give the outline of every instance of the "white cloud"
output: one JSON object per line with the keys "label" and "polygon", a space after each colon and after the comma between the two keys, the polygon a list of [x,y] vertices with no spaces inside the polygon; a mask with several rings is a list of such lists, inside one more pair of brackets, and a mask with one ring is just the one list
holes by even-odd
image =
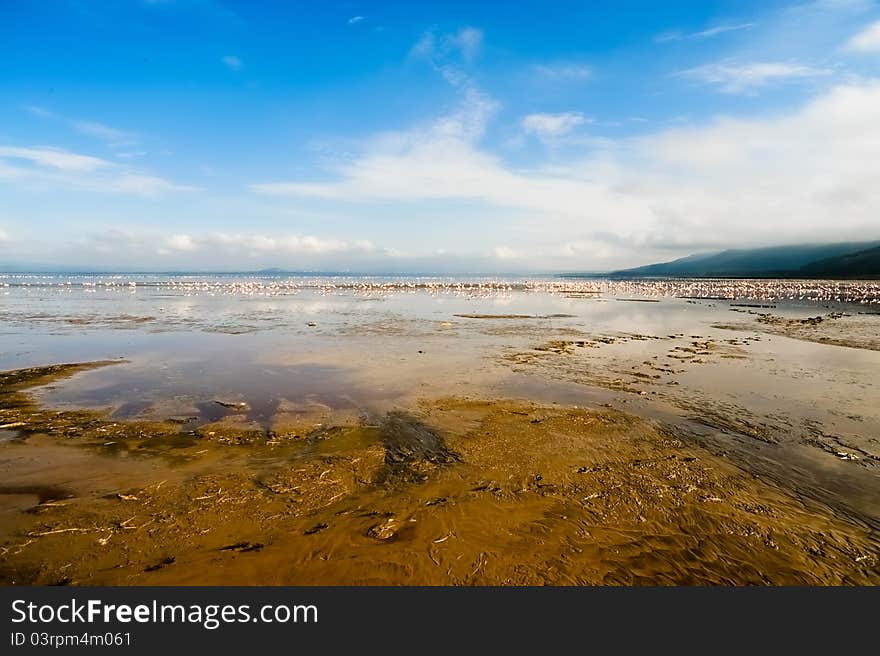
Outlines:
{"label": "white cloud", "polygon": [[62,149],[46,147],[34,147],[30,148],[16,147],[6,147],[0,146],[0,159],[24,160],[36,166],[50,168],[68,172],[89,172],[111,166],[110,162],[95,157],[76,154]]}
{"label": "white cloud", "polygon": [[176,234],[178,235],[173,235],[168,239],[166,244],[167,248],[176,251],[180,251],[189,252],[197,250],[198,247],[192,238],[192,237],[186,234]]}
{"label": "white cloud", "polygon": [[493,254],[495,258],[500,259],[515,259],[521,257],[521,256],[518,252],[511,248],[506,246],[498,246],[493,249]]}
{"label": "white cloud", "polygon": [[419,40],[414,44],[410,50],[410,56],[417,58],[429,58],[433,56],[435,49],[436,39],[433,33],[427,32],[421,36]]}
{"label": "white cloud", "polygon": [[[366,240],[351,241],[298,234],[268,235],[256,233],[208,233],[203,235],[175,234],[163,241],[157,251],[165,255],[175,252],[191,253],[199,251],[218,252],[235,255],[247,255],[254,256],[276,254],[288,254],[323,255],[349,253],[370,253],[376,250],[372,243]],[[142,236],[141,239],[150,242],[150,236]]]}
{"label": "white cloud", "polygon": [[79,133],[102,140],[109,146],[113,148],[133,145],[139,142],[139,137],[134,133],[112,127],[96,121],[72,119],[39,106],[26,106],[25,109],[36,116],[47,119],[59,120],[69,125]]}
{"label": "white cloud", "polygon": [[137,139],[136,135],[126,131],[111,127],[101,123],[93,121],[72,121],[74,128],[80,133],[100,139],[115,147],[127,145],[131,145],[137,143]]}
{"label": "white cloud", "polygon": [[709,38],[723,33],[748,29],[754,27],[757,23],[741,23],[743,24],[725,25],[721,25],[698,32],[692,35],[695,38]]}
{"label": "white cloud", "polygon": [[426,32],[410,50],[410,57],[425,58],[431,60],[435,65],[454,56],[458,56],[466,63],[471,62],[478,54],[481,48],[483,40],[483,34],[481,30],[471,27],[463,27],[456,32],[438,35],[432,32]]}
{"label": "white cloud", "polygon": [[711,38],[725,33],[749,29],[757,25],[753,21],[748,23],[730,24],[723,24],[692,33],[672,32],[668,32],[655,37],[655,42],[662,43],[691,39],[702,39]]}
{"label": "white cloud", "polygon": [[[505,217],[480,227],[488,236],[501,230],[509,239],[496,256],[530,252],[530,262],[562,267],[629,263],[640,248],[639,261],[698,249],[788,242],[879,238],[880,202],[880,124],[875,117],[880,101],[880,79],[837,86],[787,115],[743,120],[720,118],[704,124],[666,129],[647,136],[612,141],[552,167],[514,168],[479,146],[484,127],[492,117],[491,100],[481,96],[466,98],[456,112],[420,129],[385,135],[369,142],[364,152],[335,169],[335,181],[318,183],[297,181],[254,185],[254,191],[297,198],[319,198],[366,203],[413,203],[443,199],[471,202],[476,215]],[[474,243],[471,234],[461,237],[460,249]]]}
{"label": "white cloud", "polygon": [[868,53],[880,52],[880,21],[876,21],[854,36],[847,42],[846,46],[848,50]]}
{"label": "white cloud", "polygon": [[11,238],[9,233],[5,230],[1,228],[0,229],[0,244],[7,243],[11,241]]}
{"label": "white cloud", "polygon": [[779,62],[763,62],[737,63],[729,61],[703,65],[679,72],[679,76],[719,86],[724,93],[741,93],[751,91],[775,82],[781,82],[827,75],[832,72],[827,69],[819,69],[803,65]]}
{"label": "white cloud", "polygon": [[471,27],[464,27],[455,34],[448,37],[450,44],[459,50],[466,61],[469,61],[475,58],[481,48],[483,39],[483,35],[482,31]]}
{"label": "white cloud", "polygon": [[25,109],[31,113],[42,118],[54,118],[56,115],[52,112],[42,107],[38,106],[26,106]]}
{"label": "white cloud", "polygon": [[555,114],[541,113],[530,114],[524,117],[521,122],[523,129],[526,133],[533,134],[541,138],[550,138],[563,136],[588,121],[582,114],[575,111]]}
{"label": "white cloud", "polygon": [[[235,232],[213,231],[165,232],[157,227],[124,227],[82,234],[53,243],[41,241],[36,252],[22,252],[22,257],[52,257],[53,261],[74,265],[94,265],[98,261],[102,267],[124,270],[141,267],[145,270],[159,269],[212,270],[247,270],[278,266],[293,270],[332,271],[356,267],[366,270],[389,271],[389,262],[399,263],[404,255],[390,248],[378,248],[371,241],[357,238],[284,232]],[[406,266],[418,266],[418,260],[406,260]],[[131,222],[119,221],[119,225],[128,226]]]}
{"label": "white cloud", "polygon": [[858,13],[868,11],[876,8],[875,0],[815,0],[807,6],[809,6],[819,10],[832,11],[842,10],[856,12]]}
{"label": "white cloud", "polygon": [[115,157],[122,159],[131,159],[143,157],[147,155],[147,151],[119,151],[114,153]]}
{"label": "white cloud", "polygon": [[106,191],[152,197],[159,196],[169,192],[185,192],[194,191],[198,188],[192,186],[177,184],[157,176],[131,173],[125,173],[108,180],[95,182],[90,186],[93,190]]}
{"label": "white cloud", "polygon": [[542,79],[553,81],[583,81],[592,77],[593,73],[592,68],[586,64],[569,62],[559,62],[547,64],[538,64],[533,67],[534,72]]}
{"label": "white cloud", "polygon": [[229,55],[223,57],[221,61],[232,71],[238,71],[242,70],[244,66],[243,61],[238,57],[233,55]]}
{"label": "white cloud", "polygon": [[0,180],[13,180],[34,185],[40,188],[61,188],[151,196],[156,196],[173,191],[192,191],[192,187],[175,184],[163,178],[123,168],[118,164],[96,157],[74,153],[60,148],[40,147],[14,147],[0,146]]}
{"label": "white cloud", "polygon": [[365,17],[361,16],[357,15],[359,16],[354,16],[348,19],[348,24],[350,25],[354,25],[365,20]]}
{"label": "white cloud", "polygon": [[487,123],[498,107],[495,102],[473,89],[468,89],[458,109],[426,126],[406,132],[380,135],[372,142],[366,155],[343,166],[341,172],[347,177],[347,182],[330,184],[301,182],[262,183],[253,185],[252,189],[260,193],[287,196],[308,196],[330,198],[355,197],[365,199],[401,198],[406,199],[440,198],[454,196],[456,187],[466,197],[483,195],[477,188],[467,193],[482,176],[481,169],[491,170],[496,168],[493,156],[473,151],[471,144],[482,137]]}

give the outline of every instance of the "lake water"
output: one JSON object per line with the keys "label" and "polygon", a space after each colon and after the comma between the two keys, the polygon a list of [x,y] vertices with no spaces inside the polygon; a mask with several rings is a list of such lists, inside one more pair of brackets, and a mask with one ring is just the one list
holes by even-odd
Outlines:
{"label": "lake water", "polygon": [[[4,275],[0,281],[0,370],[67,362],[119,360],[119,364],[82,373],[36,391],[40,402],[55,408],[105,408],[115,420],[177,417],[185,430],[221,419],[241,403],[250,424],[269,427],[280,409],[309,403],[364,417],[415,406],[420,400],[452,396],[526,399],[543,403],[610,405],[686,430],[759,474],[781,478],[870,522],[879,520],[877,471],[880,427],[880,352],[872,347],[880,334],[880,283],[869,282],[725,280],[620,281],[549,278],[283,276],[221,275]],[[800,321],[819,316],[829,319],[814,327]],[[838,330],[830,344],[824,332],[829,326]],[[849,344],[840,335],[862,338]],[[764,314],[776,323],[761,323]]]}

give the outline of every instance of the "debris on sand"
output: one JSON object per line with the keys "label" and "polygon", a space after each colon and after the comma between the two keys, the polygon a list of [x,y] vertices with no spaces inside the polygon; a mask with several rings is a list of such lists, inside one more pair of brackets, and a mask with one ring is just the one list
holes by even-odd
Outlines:
{"label": "debris on sand", "polygon": [[165,558],[156,564],[150,565],[144,568],[144,572],[152,572],[157,571],[163,568],[176,562],[176,558],[174,556],[170,556]]}
{"label": "debris on sand", "polygon": [[455,314],[454,316],[461,318],[476,319],[539,319],[562,318],[572,318],[576,315],[566,314],[527,315],[523,314]]}
{"label": "debris on sand", "polygon": [[369,528],[367,532],[368,536],[381,541],[386,541],[395,537],[398,529],[398,522],[394,516],[390,517],[384,522],[375,525]]}
{"label": "debris on sand", "polygon": [[315,525],[308,529],[303,532],[304,535],[312,535],[317,533],[328,528],[329,528],[329,524],[321,522]]}
{"label": "debris on sand", "polygon": [[244,401],[238,401],[219,399],[215,399],[215,403],[223,407],[234,410],[238,412],[247,412],[251,409],[248,403]]}
{"label": "debris on sand", "polygon": [[261,543],[253,543],[245,541],[235,543],[220,548],[219,551],[232,551],[240,553],[253,552],[262,550],[265,546]]}

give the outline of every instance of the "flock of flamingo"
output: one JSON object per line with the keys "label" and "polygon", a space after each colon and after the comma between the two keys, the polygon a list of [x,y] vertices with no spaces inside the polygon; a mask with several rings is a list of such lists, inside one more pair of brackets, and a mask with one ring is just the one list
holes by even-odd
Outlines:
{"label": "flock of flamingo", "polygon": [[7,295],[11,290],[41,292],[48,290],[67,292],[127,291],[133,294],[142,289],[184,295],[280,296],[311,290],[323,295],[348,294],[379,296],[403,293],[447,294],[474,297],[507,295],[517,291],[591,298],[612,297],[710,299],[720,300],[799,301],[821,303],[847,303],[871,305],[880,303],[880,281],[852,281],[777,279],[574,279],[538,277],[532,279],[427,277],[273,276],[123,275],[97,275],[5,274],[0,277],[0,286]]}

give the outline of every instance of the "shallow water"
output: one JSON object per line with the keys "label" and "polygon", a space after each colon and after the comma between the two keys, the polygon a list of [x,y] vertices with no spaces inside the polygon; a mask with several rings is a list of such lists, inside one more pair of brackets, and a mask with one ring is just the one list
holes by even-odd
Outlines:
{"label": "shallow water", "polygon": [[[218,276],[6,276],[0,298],[0,370],[62,362],[119,359],[118,365],[87,371],[37,390],[37,399],[50,407],[107,409],[113,419],[176,419],[187,429],[232,416],[268,429],[283,409],[313,404],[364,418],[413,407],[419,400],[451,396],[502,397],[585,406],[607,404],[685,429],[758,474],[771,476],[873,524],[879,520],[880,351],[860,347],[880,338],[877,283],[805,283],[801,281],[624,281],[415,278],[337,278]],[[792,321],[834,313],[848,314],[815,327],[816,341],[830,325],[864,339],[847,347],[812,341],[812,325],[796,325],[798,340],[786,335],[787,326],[759,324],[761,313]]]}

